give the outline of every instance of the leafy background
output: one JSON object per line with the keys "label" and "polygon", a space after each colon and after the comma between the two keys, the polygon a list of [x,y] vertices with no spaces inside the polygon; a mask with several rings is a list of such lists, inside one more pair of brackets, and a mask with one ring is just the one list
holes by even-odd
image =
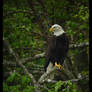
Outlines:
{"label": "leafy background", "polygon": [[[51,35],[48,31],[51,25],[55,24],[56,23],[62,26],[63,28],[66,32],[69,38],[70,42],[70,44],[74,44],[85,43],[89,41],[89,4],[88,0],[38,0],[7,0],[3,0],[4,3],[3,8],[3,36],[9,43],[14,52],[18,54],[19,58],[22,59],[29,57],[33,57],[38,54],[43,53],[46,49],[47,44],[47,40]],[[31,79],[26,75],[24,73],[22,69],[18,66],[14,66],[6,63],[15,63],[15,60],[12,55],[10,55],[5,47],[3,49],[3,58],[4,62],[3,67],[4,67],[3,72],[4,70],[3,92],[8,92],[34,92],[35,87],[34,86],[30,84]],[[89,48],[87,47],[83,47],[81,48],[76,48],[69,51],[69,57],[71,57],[73,67],[74,71],[76,75],[77,76],[80,72],[82,76],[87,75],[89,72],[89,65],[88,67],[89,61]],[[69,75],[67,76],[65,80],[63,76],[62,79],[55,84],[51,84],[47,83],[44,85],[48,88],[48,92],[89,92],[88,81],[84,80],[77,83],[72,83],[69,81],[64,84],[61,81],[70,79],[74,78]],[[29,62],[25,64],[26,68],[38,79],[43,72],[43,68],[45,61],[44,57],[37,59]],[[41,92],[47,92],[43,87]],[[37,73],[36,73],[32,71],[37,71]],[[86,89],[84,91],[84,89],[86,85]],[[59,76],[61,75],[59,72]],[[73,77],[76,78],[78,78],[77,77]]]}

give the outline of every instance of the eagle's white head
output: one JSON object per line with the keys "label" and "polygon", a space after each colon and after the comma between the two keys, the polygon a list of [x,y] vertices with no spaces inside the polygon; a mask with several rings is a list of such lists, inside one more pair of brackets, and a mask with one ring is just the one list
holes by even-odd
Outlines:
{"label": "eagle's white head", "polygon": [[56,24],[52,25],[52,26],[49,31],[54,33],[55,36],[59,36],[63,34],[64,33],[65,33],[63,29],[60,25]]}

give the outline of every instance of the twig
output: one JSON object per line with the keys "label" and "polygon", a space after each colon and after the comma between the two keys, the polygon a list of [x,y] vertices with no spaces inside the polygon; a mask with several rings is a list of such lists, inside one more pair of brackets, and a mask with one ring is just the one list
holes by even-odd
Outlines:
{"label": "twig", "polygon": [[43,52],[43,53],[35,55],[34,57],[30,57],[22,59],[22,63],[24,64],[28,61],[30,60],[31,61],[36,59],[43,58],[45,56],[45,52]]}

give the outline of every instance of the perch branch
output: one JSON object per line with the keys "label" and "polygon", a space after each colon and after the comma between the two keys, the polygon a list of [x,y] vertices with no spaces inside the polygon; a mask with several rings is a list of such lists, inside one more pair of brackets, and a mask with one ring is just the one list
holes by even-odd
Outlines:
{"label": "perch branch", "polygon": [[[35,55],[34,57],[28,57],[23,59],[22,62],[24,64],[28,62],[29,61],[30,61],[41,58],[45,57],[45,52],[43,52],[43,53]],[[74,44],[69,45],[69,49],[79,48],[89,46],[89,43],[87,41],[86,43]]]}
{"label": "perch branch", "polygon": [[54,67],[48,72],[46,72],[43,74],[42,75],[38,81],[38,83],[42,83],[46,80],[44,80],[45,78],[56,70],[56,67]]}

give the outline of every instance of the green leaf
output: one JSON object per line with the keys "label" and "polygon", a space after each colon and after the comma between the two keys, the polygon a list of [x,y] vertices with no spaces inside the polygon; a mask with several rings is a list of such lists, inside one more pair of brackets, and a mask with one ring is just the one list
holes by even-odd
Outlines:
{"label": "green leaf", "polygon": [[32,86],[28,86],[22,91],[25,92],[34,92],[34,87]]}
{"label": "green leaf", "polygon": [[22,76],[21,79],[22,86],[23,85],[25,86],[29,84],[27,83],[30,83],[30,78],[26,76]]}
{"label": "green leaf", "polygon": [[4,92],[8,92],[9,89],[7,84],[5,83],[3,83],[3,90]]}
{"label": "green leaf", "polygon": [[58,90],[61,86],[62,84],[63,86],[62,81],[58,81],[55,85],[55,92],[58,92]]}

